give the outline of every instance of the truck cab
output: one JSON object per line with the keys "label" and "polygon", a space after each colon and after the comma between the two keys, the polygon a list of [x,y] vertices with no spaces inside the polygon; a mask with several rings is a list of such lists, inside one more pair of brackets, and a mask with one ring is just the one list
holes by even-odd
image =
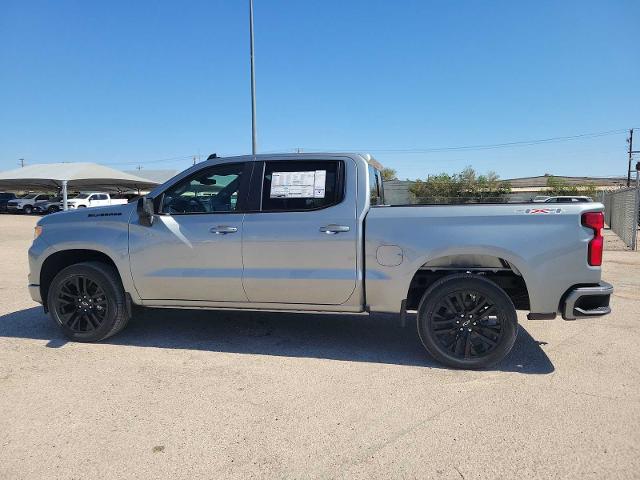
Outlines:
{"label": "truck cab", "polygon": [[[126,199],[113,199],[110,194],[105,192],[82,192],[67,201],[67,208],[71,209],[95,207],[100,207],[127,203]],[[61,208],[63,207],[62,201],[60,202]]]}

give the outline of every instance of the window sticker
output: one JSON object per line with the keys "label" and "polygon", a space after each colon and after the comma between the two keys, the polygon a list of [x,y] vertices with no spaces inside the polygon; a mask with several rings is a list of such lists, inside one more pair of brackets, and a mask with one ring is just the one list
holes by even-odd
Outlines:
{"label": "window sticker", "polygon": [[318,170],[314,171],[284,172],[273,172],[271,182],[270,198],[324,198],[326,187],[326,170]]}

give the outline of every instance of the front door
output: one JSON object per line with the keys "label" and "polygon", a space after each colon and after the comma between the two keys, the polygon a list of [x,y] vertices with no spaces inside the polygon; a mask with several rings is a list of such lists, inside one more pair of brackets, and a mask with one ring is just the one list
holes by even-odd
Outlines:
{"label": "front door", "polygon": [[242,287],[242,239],[243,199],[250,171],[245,163],[215,165],[205,168],[169,187],[164,193],[158,207],[159,211],[151,227],[143,226],[132,220],[130,227],[130,261],[134,284],[141,298],[147,300],[179,300],[221,302],[246,302],[247,298]]}
{"label": "front door", "polygon": [[106,206],[110,205],[109,196],[106,194],[94,194],[92,195],[91,195],[87,202],[89,207],[95,207]]}
{"label": "front door", "polygon": [[330,161],[298,160],[269,161],[255,166],[254,175],[261,175],[261,182],[252,183],[260,196],[259,211],[246,214],[243,226],[243,260],[244,264],[243,285],[250,301],[264,303],[289,303],[323,305],[339,305],[347,302],[355,289],[357,280],[357,230],[355,189],[344,189],[345,175],[350,175],[349,184],[356,185],[356,166],[351,159]]}

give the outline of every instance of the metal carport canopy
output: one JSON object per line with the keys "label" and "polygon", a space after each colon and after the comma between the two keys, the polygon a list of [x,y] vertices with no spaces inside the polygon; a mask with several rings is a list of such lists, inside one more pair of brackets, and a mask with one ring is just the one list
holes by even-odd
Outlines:
{"label": "metal carport canopy", "polygon": [[0,173],[0,189],[24,190],[35,189],[33,190],[61,189],[63,198],[64,207],[66,211],[66,206],[68,189],[80,190],[87,189],[110,192],[120,192],[133,189],[138,190],[147,190],[157,186],[157,182],[94,163],[57,163],[32,165]]}

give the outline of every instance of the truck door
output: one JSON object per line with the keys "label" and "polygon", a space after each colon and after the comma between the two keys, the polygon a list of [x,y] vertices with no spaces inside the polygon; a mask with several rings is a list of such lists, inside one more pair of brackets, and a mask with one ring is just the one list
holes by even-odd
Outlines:
{"label": "truck door", "polygon": [[97,194],[93,194],[87,199],[87,203],[86,201],[88,207],[94,207],[101,206],[101,202],[99,200],[99,195]]}
{"label": "truck door", "polygon": [[93,194],[90,199],[89,206],[93,207],[100,206],[106,206],[110,205],[110,201],[109,198],[111,198],[106,194]]}
{"label": "truck door", "polygon": [[[257,182],[252,181],[252,197],[257,196],[256,211],[246,213],[243,225],[243,284],[250,302],[289,303],[323,305],[339,305],[347,302],[354,291],[357,280],[357,244],[358,226],[356,216],[356,165],[352,159],[339,160],[289,160],[269,161],[257,164],[253,175]],[[347,180],[355,188],[344,188]]]}
{"label": "truck door", "polygon": [[242,258],[241,254],[242,222],[244,203],[243,196],[247,190],[250,173],[250,164],[242,163],[218,164],[201,170],[169,187],[158,200],[159,215],[155,215],[153,224],[149,227],[138,224],[135,214],[130,226],[130,263],[135,286],[142,299],[195,300],[217,302],[246,302],[247,298],[242,287]]}

